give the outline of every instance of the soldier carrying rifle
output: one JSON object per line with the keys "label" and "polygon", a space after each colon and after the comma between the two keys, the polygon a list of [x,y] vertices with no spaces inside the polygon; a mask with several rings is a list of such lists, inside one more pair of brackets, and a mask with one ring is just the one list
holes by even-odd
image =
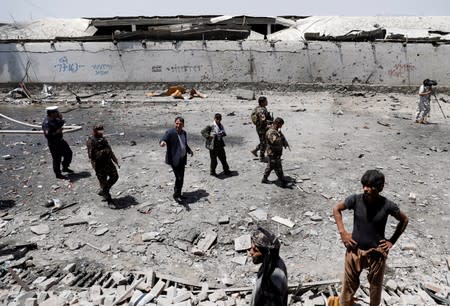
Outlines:
{"label": "soldier carrying rifle", "polygon": [[284,119],[277,117],[269,128],[266,133],[266,140],[268,147],[267,149],[268,163],[263,175],[262,183],[268,184],[269,182],[268,178],[273,169],[274,170],[282,187],[287,187],[287,181],[283,174],[282,163],[281,159],[283,148],[290,148],[288,143],[286,139],[280,130],[284,123]]}

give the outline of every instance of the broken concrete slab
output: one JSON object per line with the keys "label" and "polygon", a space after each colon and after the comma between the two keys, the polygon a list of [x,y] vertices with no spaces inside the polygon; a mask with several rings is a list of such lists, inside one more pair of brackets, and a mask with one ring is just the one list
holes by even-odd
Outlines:
{"label": "broken concrete slab", "polygon": [[268,216],[266,211],[262,209],[258,208],[248,213],[255,221],[266,221]]}
{"label": "broken concrete slab", "polygon": [[245,265],[247,261],[248,256],[244,255],[245,256],[236,256],[232,259],[231,260],[231,261],[240,265]]}
{"label": "broken concrete slab", "polygon": [[296,223],[288,219],[283,218],[279,216],[274,216],[276,217],[272,217],[272,220],[276,222],[291,228],[294,227],[295,224]]}
{"label": "broken concrete slab", "polygon": [[250,249],[251,245],[251,236],[248,234],[244,235],[243,235],[234,239],[234,247],[236,252],[244,251]]}
{"label": "broken concrete slab", "polygon": [[217,238],[217,233],[213,231],[205,231],[207,232],[203,232],[200,236],[200,238],[196,245],[192,248],[191,253],[202,256],[206,254],[206,253],[209,249],[215,242]]}
{"label": "broken concrete slab", "polygon": [[49,298],[39,303],[40,306],[58,306],[65,305],[66,302],[65,299],[55,295],[54,295]]}
{"label": "broken concrete slab", "polygon": [[74,263],[69,263],[71,264],[67,264],[63,269],[63,271],[69,272],[73,272],[75,270],[76,266],[76,264]]}
{"label": "broken concrete slab", "polygon": [[318,222],[323,220],[323,219],[320,215],[314,214],[316,215],[312,215],[310,218],[311,221]]}
{"label": "broken concrete slab", "polygon": [[146,242],[151,241],[159,241],[161,240],[160,233],[158,232],[147,232],[142,234],[142,241]]}
{"label": "broken concrete slab", "polygon": [[151,290],[149,294],[150,294],[156,297],[159,296],[159,295],[166,285],[164,281],[160,280],[159,280]]}
{"label": "broken concrete slab", "polygon": [[394,280],[390,279],[386,282],[386,283],[385,287],[390,290],[395,291],[397,290],[398,286],[396,282]]}
{"label": "broken concrete slab", "polygon": [[37,298],[27,298],[24,303],[25,304],[20,304],[18,305],[31,306],[38,306]]}
{"label": "broken concrete slab", "polygon": [[49,233],[50,231],[50,229],[48,225],[43,223],[38,225],[32,226],[30,228],[31,232],[38,235],[44,235]]}
{"label": "broken concrete slab", "polygon": [[109,231],[109,229],[105,227],[103,228],[101,228],[96,231],[95,231],[94,235],[97,236],[101,236],[105,234],[105,233]]}
{"label": "broken concrete slab", "polygon": [[409,242],[405,242],[401,244],[401,249],[404,251],[416,251],[417,249],[417,245],[415,243]]}
{"label": "broken concrete slab", "polygon": [[78,278],[72,273],[68,273],[61,281],[62,284],[69,286]]}
{"label": "broken concrete slab", "polygon": [[218,289],[220,290],[216,290],[212,293],[208,295],[208,297],[211,302],[222,301],[227,299],[227,296],[224,290],[222,289]]}
{"label": "broken concrete slab", "polygon": [[47,291],[53,286],[59,282],[59,278],[53,277],[51,277],[36,285],[37,288],[43,290],[43,291]]}
{"label": "broken concrete slab", "polygon": [[127,278],[120,273],[121,272],[116,271],[111,274],[111,278],[112,278],[115,284],[119,285],[123,285],[127,284]]}
{"label": "broken concrete slab", "polygon": [[230,217],[228,215],[224,215],[224,216],[219,217],[218,222],[220,224],[228,224],[230,221]]}
{"label": "broken concrete slab", "polygon": [[242,100],[255,100],[255,95],[254,91],[250,90],[241,89],[237,89],[236,92],[236,98]]}

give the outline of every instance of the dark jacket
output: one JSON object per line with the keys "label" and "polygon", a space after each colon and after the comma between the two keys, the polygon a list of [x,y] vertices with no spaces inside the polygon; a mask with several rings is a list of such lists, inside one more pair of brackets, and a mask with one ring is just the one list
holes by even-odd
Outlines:
{"label": "dark jacket", "polygon": [[56,144],[62,141],[63,137],[62,131],[61,130],[65,122],[64,120],[58,118],[53,120],[52,121],[49,117],[45,118],[42,124],[42,128],[44,132],[44,134],[50,144]]}
{"label": "dark jacket", "polygon": [[[173,128],[166,131],[165,135],[161,138],[160,142],[162,141],[166,142],[167,149],[166,152],[165,160],[166,164],[168,164],[172,166],[177,166],[175,165],[174,164],[174,159],[176,155],[176,153],[179,147],[179,141],[178,134],[175,128]],[[185,137],[185,141],[186,153],[191,154],[193,153],[187,143],[187,134],[183,129],[182,133]],[[187,161],[187,155],[186,155],[181,159],[181,164],[186,165]]]}

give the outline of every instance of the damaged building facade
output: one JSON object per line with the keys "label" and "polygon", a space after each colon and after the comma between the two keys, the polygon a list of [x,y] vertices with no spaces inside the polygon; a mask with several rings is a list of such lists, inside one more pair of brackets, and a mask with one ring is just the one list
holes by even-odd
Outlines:
{"label": "damaged building facade", "polygon": [[75,21],[49,20],[25,25],[11,24],[0,26],[0,83],[14,83],[25,80],[30,83],[108,83],[112,82],[203,83],[266,83],[287,85],[304,84],[359,84],[401,86],[416,86],[426,77],[436,79],[440,85],[449,86],[450,56],[450,17],[311,17],[289,16],[280,17],[216,16],[177,16],[173,17],[132,17],[80,19]]}

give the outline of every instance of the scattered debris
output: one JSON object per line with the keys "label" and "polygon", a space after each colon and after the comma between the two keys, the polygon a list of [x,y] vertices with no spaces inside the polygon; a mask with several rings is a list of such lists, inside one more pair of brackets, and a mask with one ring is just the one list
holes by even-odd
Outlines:
{"label": "scattered debris", "polygon": [[34,234],[40,235],[44,235],[49,233],[50,232],[50,228],[49,227],[47,224],[38,224],[40,225],[31,226],[30,229]]}
{"label": "scattered debris", "polygon": [[230,217],[226,215],[219,217],[218,222],[220,224],[229,224],[230,220]]}
{"label": "scattered debris", "polygon": [[217,237],[217,233],[212,231],[207,231],[200,234],[197,244],[192,248],[191,253],[202,256],[206,254],[206,253],[214,243],[216,241]]}
{"label": "scattered debris", "polygon": [[248,234],[246,234],[234,239],[234,247],[235,251],[239,252],[241,251],[245,251],[251,248],[251,236]]}
{"label": "scattered debris", "polygon": [[287,219],[277,216],[273,217],[272,216],[272,220],[276,222],[291,228],[294,227],[295,223],[292,221],[288,219]]}
{"label": "scattered debris", "polygon": [[239,89],[237,90],[236,91],[236,98],[240,100],[255,100],[255,92],[251,90]]}
{"label": "scattered debris", "polygon": [[388,127],[391,125],[388,123],[387,123],[377,120],[377,123],[380,125]]}

